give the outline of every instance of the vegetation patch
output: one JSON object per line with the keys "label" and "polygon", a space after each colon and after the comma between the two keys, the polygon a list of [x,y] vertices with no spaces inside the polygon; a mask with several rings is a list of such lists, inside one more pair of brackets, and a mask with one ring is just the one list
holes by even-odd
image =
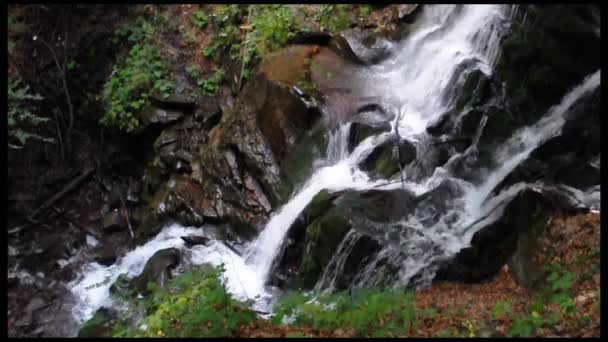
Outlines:
{"label": "vegetation patch", "polygon": [[128,132],[134,131],[140,127],[141,121],[139,115],[142,109],[150,105],[150,97],[155,93],[165,98],[170,96],[174,86],[164,61],[159,52],[158,46],[154,43],[155,27],[162,24],[162,17],[156,15],[152,21],[139,17],[134,26],[124,26],[115,32],[117,41],[127,41],[133,44],[124,61],[115,65],[111,75],[104,87],[103,96],[103,101],[106,107],[106,111],[100,121],[104,126],[115,127]]}

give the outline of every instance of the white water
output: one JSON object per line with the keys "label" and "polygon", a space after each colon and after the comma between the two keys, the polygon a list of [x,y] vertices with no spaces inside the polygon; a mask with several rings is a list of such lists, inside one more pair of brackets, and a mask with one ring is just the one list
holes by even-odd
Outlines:
{"label": "white water", "polygon": [[[459,11],[453,5],[427,6],[410,37],[396,47],[399,52],[390,59],[370,70],[370,92],[378,94],[396,107],[395,111],[401,119],[397,128],[397,117],[392,124],[402,138],[417,142],[428,126],[452,104],[445,98],[458,84],[454,84],[455,75],[465,71],[457,69],[462,63],[472,59],[476,62],[464,69],[479,68],[489,75],[499,52],[498,43],[505,29],[503,21],[508,14],[501,5],[466,5]],[[192,247],[191,258],[194,264],[208,262],[217,265],[223,262],[226,268],[226,281],[230,292],[240,299],[256,299],[257,310],[267,310],[272,294],[265,284],[273,262],[279,252],[289,228],[301,212],[320,190],[337,191],[347,189],[392,189],[403,186],[417,195],[428,192],[450,175],[444,168],[438,168],[432,176],[419,182],[406,179],[404,183],[381,186],[386,180],[370,181],[367,175],[358,169],[357,164],[380,143],[394,133],[387,133],[367,138],[348,155],[346,146],[349,125],[343,125],[331,136],[325,166],[317,170],[283,207],[275,212],[260,235],[247,247],[242,258],[220,242],[214,241],[208,246]],[[442,220],[433,227],[425,227],[414,218],[407,225],[421,234],[407,241],[400,241],[399,246],[413,245],[401,265],[400,280],[404,283],[433,260],[432,252],[415,247],[418,242],[430,241],[442,248],[446,254],[455,253],[468,244],[474,232],[468,225],[483,216],[492,208],[523,188],[524,184],[516,184],[492,199],[486,199],[491,190],[539,144],[558,132],[563,124],[563,113],[587,91],[599,85],[600,72],[597,71],[571,92],[540,121],[535,125],[520,131],[499,149],[496,158],[500,167],[488,174],[486,181],[479,188],[458,179],[464,190],[463,197],[454,200],[453,211],[458,213],[456,223],[447,224]],[[73,312],[80,321],[88,319],[100,306],[109,304],[109,287],[122,272],[134,276],[141,272],[148,258],[160,249],[172,247],[185,250],[180,236],[201,234],[201,229],[181,227],[175,224],[167,227],[154,239],[130,252],[114,265],[107,267],[94,263],[86,266],[81,277],[69,285],[79,301]],[[403,252],[392,247],[381,250],[380,255],[393,255]],[[362,280],[374,267],[373,263],[360,272]],[[87,288],[106,279],[110,281],[96,288]],[[342,265],[344,260],[332,260],[335,265]],[[496,218],[496,214],[484,219],[490,221]]]}
{"label": "white water", "polygon": [[[402,117],[399,129],[400,136],[414,140],[448,105],[443,99],[443,95],[452,85],[448,84],[460,63],[473,57],[482,69],[489,73],[496,54],[498,33],[488,29],[487,24],[503,17],[501,5],[482,5],[466,6],[458,13],[455,5],[442,5],[425,8],[418,28],[411,37],[396,47],[400,52],[388,61],[370,70],[373,77],[370,91],[380,93],[387,101],[397,106],[397,111]],[[346,151],[346,139],[348,131],[348,126],[339,129],[331,139],[328,150],[328,161],[331,165],[323,167],[315,172],[306,184],[278,211],[273,215],[260,235],[247,249],[244,260],[218,242],[213,244],[219,252],[207,249],[194,253],[198,262],[224,262],[228,269],[227,278],[230,290],[238,297],[252,298],[256,296],[267,299],[270,295],[263,287],[273,261],[280,248],[289,227],[314,196],[323,189],[334,191],[346,189],[369,189],[379,186],[383,181],[372,182],[356,166],[359,161],[372,151],[373,147],[384,140],[389,134],[365,139],[349,156]],[[87,265],[81,278],[71,284],[72,291],[80,301],[73,311],[75,316],[81,321],[89,318],[101,305],[108,304],[110,286],[122,272],[134,276],[141,272],[148,258],[160,249],[172,247],[183,249],[182,235],[197,234],[197,229],[173,225],[166,228],[151,241],[127,254],[114,265],[107,267],[94,263]],[[416,193],[423,193],[433,182],[419,184],[407,182]],[[106,281],[100,287],[88,288],[94,284]],[[257,301],[262,309],[266,301]]]}

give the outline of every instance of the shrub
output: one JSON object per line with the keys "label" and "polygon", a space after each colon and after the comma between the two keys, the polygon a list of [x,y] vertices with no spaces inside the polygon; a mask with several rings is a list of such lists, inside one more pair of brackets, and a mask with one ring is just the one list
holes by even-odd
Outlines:
{"label": "shrub", "polygon": [[285,45],[287,41],[292,35],[295,21],[293,16],[286,5],[257,5],[251,19],[252,30],[250,40],[247,45],[249,49],[253,50],[259,58],[263,58],[267,54]]}
{"label": "shrub", "polygon": [[292,321],[291,325],[302,326],[311,326],[315,329],[323,330],[352,329],[360,336],[402,336],[407,335],[414,324],[416,317],[413,301],[413,293],[396,290],[366,289],[355,290],[351,295],[345,292],[334,294],[329,296],[313,297],[300,294],[293,294],[283,298],[275,310],[275,315],[272,319],[275,324],[281,324],[284,320]]}
{"label": "shrub", "polygon": [[321,11],[317,18],[321,25],[321,30],[328,29],[332,32],[338,32],[348,28],[349,24],[349,16],[351,12],[351,5],[341,4],[330,4],[328,5],[322,5]]}
{"label": "shrub", "polygon": [[103,100],[106,107],[106,111],[100,121],[102,125],[115,127],[130,132],[138,128],[140,124],[138,113],[149,104],[149,100],[153,91],[164,97],[169,97],[173,89],[173,84],[170,80],[169,73],[154,41],[154,28],[150,22],[140,19],[134,28],[122,27],[117,32],[118,37],[127,37],[127,40],[134,43],[124,61],[114,66],[111,76],[104,86]]}
{"label": "shrub", "polygon": [[8,79],[8,110],[7,114],[8,132],[8,147],[14,149],[22,149],[29,139],[33,139],[45,142],[53,142],[53,139],[44,137],[33,132],[33,129],[41,123],[49,121],[49,119],[40,116],[34,113],[34,103],[43,99],[39,94],[31,94],[29,86],[24,84],[19,80]]}
{"label": "shrub", "polygon": [[198,10],[193,13],[193,17],[192,21],[193,25],[201,29],[205,28],[207,24],[207,16],[205,12],[201,10]]}
{"label": "shrub", "polygon": [[149,337],[218,337],[237,336],[239,329],[257,320],[256,314],[247,307],[247,305],[232,298],[223,285],[221,279],[224,268],[205,265],[194,269],[171,280],[167,290],[156,289],[150,297],[146,299],[146,316],[143,322],[148,328],[133,331],[129,330],[120,332],[122,336]]}

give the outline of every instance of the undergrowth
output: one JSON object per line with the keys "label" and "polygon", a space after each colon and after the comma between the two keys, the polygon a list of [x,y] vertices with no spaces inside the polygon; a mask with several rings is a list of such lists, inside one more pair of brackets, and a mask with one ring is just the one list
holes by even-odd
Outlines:
{"label": "undergrowth", "polygon": [[164,98],[169,97],[174,87],[171,77],[154,39],[157,33],[155,28],[162,24],[162,16],[154,16],[150,19],[142,17],[137,18],[135,25],[124,25],[115,32],[115,42],[127,42],[132,45],[126,58],[121,62],[115,65],[111,75],[105,84],[103,94],[103,100],[107,109],[100,121],[103,125],[131,132],[140,127],[141,121],[139,115],[150,103],[150,97],[155,93]]}

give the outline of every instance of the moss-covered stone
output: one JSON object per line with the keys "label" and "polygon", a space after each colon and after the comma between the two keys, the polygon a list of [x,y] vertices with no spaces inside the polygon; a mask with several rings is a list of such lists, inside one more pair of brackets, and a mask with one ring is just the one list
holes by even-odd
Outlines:
{"label": "moss-covered stone", "polygon": [[78,337],[111,337],[112,335],[111,316],[108,310],[104,308],[100,308],[94,315],[94,316],[83,324],[78,333]]}
{"label": "moss-covered stone", "polygon": [[305,249],[299,266],[298,281],[304,288],[312,288],[331,259],[341,241],[350,228],[350,222],[341,210],[334,208],[308,226],[306,233]]}
{"label": "moss-covered stone", "polygon": [[407,141],[402,141],[396,142],[393,138],[377,147],[361,164],[361,169],[370,172],[373,176],[383,178],[388,178],[400,170],[400,164],[403,166],[415,159],[416,155],[416,149],[414,145]]}
{"label": "moss-covered stone", "polygon": [[327,127],[320,119],[315,126],[304,136],[296,144],[292,150],[288,153],[281,166],[281,170],[284,176],[284,180],[279,187],[279,194],[282,199],[286,200],[296,187],[300,185],[309,178],[314,170],[314,161],[318,159],[322,159],[326,152],[328,143]]}

